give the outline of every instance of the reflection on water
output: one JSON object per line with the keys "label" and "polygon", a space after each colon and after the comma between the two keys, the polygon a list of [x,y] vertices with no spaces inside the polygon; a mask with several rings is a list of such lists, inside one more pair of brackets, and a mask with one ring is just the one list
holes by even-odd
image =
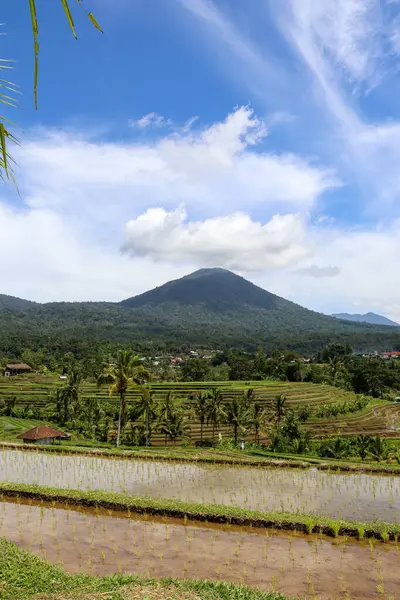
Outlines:
{"label": "reflection on water", "polygon": [[[397,545],[378,542],[363,543],[341,540],[333,542],[317,536],[285,535],[273,531],[224,526],[184,525],[182,521],[167,519],[147,519],[109,511],[80,510],[42,504],[8,502],[0,502],[0,536],[9,539],[25,549],[62,566],[68,571],[103,575],[118,572],[138,573],[153,577],[165,577],[219,579],[243,583],[267,590],[275,589],[291,596],[324,600],[344,598],[364,600],[379,598],[400,598],[400,583],[396,567],[399,558]],[[384,590],[384,595],[378,595],[377,589]]]}
{"label": "reflection on water", "polygon": [[98,489],[138,495],[207,503],[217,503],[243,507],[249,509],[315,513],[335,517],[365,521],[378,519],[398,522],[400,515],[400,477],[359,474],[330,474],[319,470],[266,469],[243,467],[110,459],[81,456],[64,456],[30,452],[0,450],[0,480],[38,484],[55,487],[88,490]]}

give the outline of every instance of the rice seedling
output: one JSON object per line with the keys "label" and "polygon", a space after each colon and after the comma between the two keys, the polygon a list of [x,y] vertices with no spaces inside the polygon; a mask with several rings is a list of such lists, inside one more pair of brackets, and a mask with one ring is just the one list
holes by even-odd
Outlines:
{"label": "rice seedling", "polygon": [[[36,535],[35,521],[41,520],[40,513],[44,510],[43,529],[44,552],[58,562],[68,568],[72,566],[93,575],[106,572],[123,572],[130,569],[145,574],[161,576],[173,573],[188,578],[197,575],[206,578],[242,580],[251,585],[254,580],[265,590],[272,588],[282,590],[289,586],[294,572],[298,579],[299,593],[308,593],[317,598],[320,592],[315,585],[315,569],[324,569],[324,557],[328,557],[334,582],[345,569],[345,580],[353,582],[355,587],[349,587],[350,592],[360,584],[362,577],[353,577],[353,567],[341,558],[342,549],[323,538],[313,536],[309,545],[302,536],[289,537],[270,531],[268,538],[262,530],[245,528],[197,525],[191,522],[179,524],[162,520],[147,520],[131,515],[128,519],[126,510],[119,512],[114,510],[111,518],[106,512],[73,510],[69,507],[57,508],[44,504],[40,505],[4,502],[0,506],[3,528],[0,534],[12,537],[15,531],[11,522],[24,522],[28,511],[30,516],[21,544],[27,547]],[[372,585],[375,592],[378,585],[385,584],[385,593],[395,593],[396,589],[390,575],[395,549],[389,543],[387,551],[383,553],[376,571],[378,575]],[[358,569],[370,569],[371,559],[367,547],[357,560]],[[59,530],[65,532],[61,545],[58,534]],[[316,547],[322,558],[316,561]],[[77,549],[71,553],[74,541]],[[138,545],[133,547],[132,540]]]}
{"label": "rice seedling", "polygon": [[400,478],[380,475],[353,474],[341,473],[330,474],[326,471],[285,469],[259,469],[241,466],[200,465],[151,461],[131,461],[81,456],[64,456],[16,451],[0,451],[0,480],[18,483],[26,482],[52,486],[66,489],[105,490],[159,498],[168,498],[182,501],[223,504],[251,509],[299,513],[306,512],[351,520],[386,520],[394,522],[400,519]]}

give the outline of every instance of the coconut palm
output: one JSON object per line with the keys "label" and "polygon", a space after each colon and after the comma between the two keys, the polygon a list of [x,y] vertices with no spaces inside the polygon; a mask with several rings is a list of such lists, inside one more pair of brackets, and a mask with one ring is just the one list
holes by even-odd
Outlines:
{"label": "coconut palm", "polygon": [[199,419],[200,423],[200,440],[203,441],[203,434],[204,426],[206,422],[208,413],[208,409],[209,393],[208,391],[203,391],[199,394],[194,397],[195,402],[194,409],[195,416]]}
{"label": "coconut palm", "polygon": [[254,430],[254,436],[255,436],[254,440],[258,445],[260,442],[260,433],[264,427],[267,420],[267,413],[265,408],[262,404],[258,402],[254,402],[250,407],[250,419],[251,425]]}
{"label": "coconut palm", "polygon": [[216,388],[211,388],[208,393],[207,409],[207,413],[206,420],[207,424],[212,424],[212,440],[215,441],[215,431],[218,426],[226,419],[226,415],[223,398],[221,391]]}
{"label": "coconut palm", "polygon": [[134,354],[132,350],[128,349],[118,351],[117,355],[116,362],[111,364],[105,363],[99,376],[97,382],[98,386],[108,384],[110,397],[117,393],[120,400],[120,404],[118,422],[118,429],[116,442],[117,448],[120,444],[121,430],[125,424],[127,419],[126,410],[126,395],[130,386],[135,385],[139,386],[149,381],[150,375],[143,366],[138,356]]}
{"label": "coconut palm", "polygon": [[233,427],[234,439],[235,446],[237,445],[239,429],[245,431],[248,426],[251,422],[251,412],[243,396],[234,396],[228,403],[226,406],[226,422]]}
{"label": "coconut palm", "polygon": [[175,397],[172,391],[170,391],[160,400],[157,407],[158,421],[158,429],[164,433],[165,437],[165,445],[167,445],[169,435],[168,434],[171,422],[173,421],[177,412],[181,408]]}
{"label": "coconut palm", "polygon": [[339,437],[334,439],[331,443],[327,445],[326,450],[326,456],[337,459],[345,458],[349,451],[349,447],[347,441],[343,440],[343,439]]}
{"label": "coconut palm", "polygon": [[149,389],[142,387],[140,397],[135,402],[135,409],[137,416],[143,418],[145,429],[145,445],[149,446],[151,442],[151,437],[154,423],[157,419],[157,402],[153,393]]}
{"label": "coconut palm", "polygon": [[377,462],[379,462],[387,459],[389,455],[389,450],[387,440],[383,439],[378,435],[377,435],[371,439],[369,447],[369,452]]}
{"label": "coconut palm", "polygon": [[81,374],[75,364],[69,371],[67,380],[64,386],[56,391],[56,409],[57,417],[60,423],[64,424],[68,421],[72,420],[77,416],[79,409],[79,400],[80,392]]}
{"label": "coconut palm", "polygon": [[171,413],[168,421],[162,422],[159,426],[160,430],[166,435],[167,439],[169,439],[173,442],[173,446],[178,438],[187,438],[190,432],[190,428],[187,422],[187,418],[181,408],[179,408],[172,413]]}
{"label": "coconut palm", "polygon": [[277,427],[279,427],[282,420],[285,415],[286,411],[286,397],[282,394],[281,394],[275,398],[272,408],[272,415]]}
{"label": "coconut palm", "polygon": [[356,440],[356,444],[357,452],[363,461],[364,461],[368,453],[371,443],[371,436],[361,434],[357,436]]}

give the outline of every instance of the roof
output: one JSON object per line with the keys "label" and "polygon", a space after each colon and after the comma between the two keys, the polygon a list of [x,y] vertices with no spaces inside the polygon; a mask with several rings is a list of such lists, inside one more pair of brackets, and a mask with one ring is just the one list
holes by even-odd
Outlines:
{"label": "roof", "polygon": [[65,433],[46,425],[39,425],[28,431],[24,433],[17,436],[18,438],[26,440],[36,440],[52,438],[69,438],[70,434]]}
{"label": "roof", "polygon": [[28,365],[24,363],[18,363],[14,364],[8,364],[7,363],[6,368],[10,369],[21,370],[32,370],[32,368]]}

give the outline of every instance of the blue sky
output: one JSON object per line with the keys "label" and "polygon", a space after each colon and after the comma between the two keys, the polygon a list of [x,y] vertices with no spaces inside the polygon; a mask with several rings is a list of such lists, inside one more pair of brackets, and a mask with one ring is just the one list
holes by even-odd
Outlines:
{"label": "blue sky", "polygon": [[12,186],[2,186],[0,196],[1,255],[13,255],[18,266],[12,273],[4,271],[2,292],[38,300],[119,300],[203,266],[221,266],[234,270],[271,291],[318,311],[380,312],[400,320],[400,306],[396,259],[400,251],[400,104],[400,3],[396,0],[262,0],[244,5],[241,0],[86,0],[86,9],[92,10],[106,33],[96,31],[74,1],[70,0],[79,39],[73,40],[59,1],[37,0],[40,40],[39,111],[33,109],[32,43],[27,0],[18,0],[3,8],[2,57],[16,59],[12,77],[22,91],[18,109],[6,112],[21,128],[22,149],[15,149],[20,196]]}

